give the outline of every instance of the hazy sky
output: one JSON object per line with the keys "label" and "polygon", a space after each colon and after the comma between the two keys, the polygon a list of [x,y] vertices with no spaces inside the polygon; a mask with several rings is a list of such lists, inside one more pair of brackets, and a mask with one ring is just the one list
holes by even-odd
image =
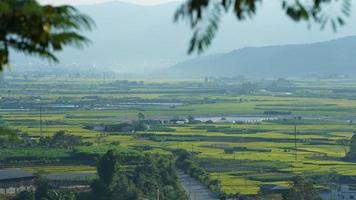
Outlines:
{"label": "hazy sky", "polygon": [[[84,49],[79,49],[68,48],[59,55],[62,64],[89,64],[97,66],[108,66],[133,71],[168,67],[178,62],[196,57],[196,54],[190,56],[186,54],[193,33],[188,24],[184,22],[178,23],[173,23],[173,15],[179,5],[174,4],[154,7],[126,6],[119,4],[110,4],[110,6],[105,5],[83,6],[81,11],[89,15],[94,19],[96,26],[92,32],[84,33],[93,42]],[[356,35],[356,14],[346,20],[347,26],[340,28],[336,33],[330,27],[321,31],[319,25],[313,24],[309,29],[307,23],[296,23],[286,16],[285,12],[281,8],[281,0],[269,0],[264,2],[259,8],[256,16],[243,22],[238,22],[232,13],[222,18],[218,33],[211,46],[203,55],[226,53],[240,48],[292,44],[303,44],[324,41],[352,35]],[[93,4],[119,0],[37,0],[43,3],[50,4]],[[183,2],[187,0],[122,0],[120,1],[144,5],[152,5],[177,1]]]}
{"label": "hazy sky", "polygon": [[[114,1],[116,0],[40,0],[38,1],[44,4],[57,4],[55,5],[62,4],[69,4],[73,5],[84,4],[92,4],[105,2]],[[121,0],[119,1],[133,3],[143,5],[152,5],[170,2],[177,1],[183,1],[181,0]]]}

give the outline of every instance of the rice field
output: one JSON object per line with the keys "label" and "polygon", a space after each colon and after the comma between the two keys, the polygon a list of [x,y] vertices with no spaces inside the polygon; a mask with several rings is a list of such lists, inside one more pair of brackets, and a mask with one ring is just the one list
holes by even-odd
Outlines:
{"label": "rice field", "polygon": [[[73,149],[45,149],[31,147],[0,149],[0,160],[34,157],[44,160],[67,158],[74,152],[102,154],[113,148],[128,148],[139,149],[143,147],[150,147],[147,152],[162,154],[168,154],[173,149],[182,148],[195,153],[197,162],[207,170],[211,176],[220,180],[223,190],[228,193],[257,194],[260,184],[288,185],[291,177],[297,173],[312,177],[328,176],[334,173],[345,175],[356,175],[356,163],[347,162],[342,159],[349,150],[344,141],[349,141],[356,127],[356,100],[346,94],[340,98],[325,93],[297,94],[293,96],[264,94],[256,92],[255,94],[239,94],[217,86],[201,86],[201,81],[197,80],[163,81],[149,80],[139,84],[130,81],[116,85],[118,80],[108,80],[104,83],[94,78],[80,78],[69,80],[63,78],[51,79],[47,77],[30,80],[29,84],[23,82],[20,77],[8,78],[8,83],[0,88],[0,120],[3,125],[23,132],[34,138],[49,136],[62,129],[68,134],[81,136],[92,145],[84,146],[77,146]],[[107,133],[85,129],[86,125],[98,126],[136,120],[139,112],[143,113],[147,119],[159,119],[168,121],[175,118],[185,119],[190,115],[194,117],[220,117],[222,122],[178,124],[168,123],[160,125],[170,131],[123,132]],[[95,171],[95,166],[84,165],[56,164],[25,166],[24,169],[33,172],[39,171],[52,172]],[[275,120],[259,121],[248,121],[237,123],[224,122],[223,118],[230,116],[252,116],[264,118],[266,111],[291,113],[287,115],[277,115]],[[312,81],[295,80],[298,90],[319,91],[324,88],[337,87],[353,87],[349,80],[333,86],[329,84],[321,86]],[[227,153],[226,148],[235,149],[233,153]],[[300,116],[300,120],[295,120],[292,116]],[[296,137],[294,130],[296,124]]]}

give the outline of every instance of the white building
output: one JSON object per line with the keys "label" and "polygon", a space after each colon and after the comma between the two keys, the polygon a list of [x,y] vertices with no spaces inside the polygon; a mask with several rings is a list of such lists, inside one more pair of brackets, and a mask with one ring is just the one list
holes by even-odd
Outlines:
{"label": "white building", "polygon": [[356,176],[342,176],[338,179],[340,180],[332,186],[331,191],[331,198],[329,199],[336,200],[356,200]]}
{"label": "white building", "polygon": [[95,131],[104,131],[105,129],[105,127],[103,126],[96,126],[92,129]]}

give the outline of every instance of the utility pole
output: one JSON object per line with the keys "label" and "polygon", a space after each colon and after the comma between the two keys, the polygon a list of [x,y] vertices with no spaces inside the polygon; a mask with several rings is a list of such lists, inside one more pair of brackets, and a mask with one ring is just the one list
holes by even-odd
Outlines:
{"label": "utility pole", "polygon": [[42,107],[40,103],[40,133],[41,137],[43,137],[43,133],[42,124]]}
{"label": "utility pole", "polygon": [[[218,175],[218,179],[219,183],[218,181],[219,185],[218,185],[220,189],[221,187],[221,173],[222,169],[221,168],[221,164],[219,164]],[[222,157],[220,154],[220,158],[222,164]]]}
{"label": "utility pole", "polygon": [[294,143],[295,153],[295,162],[296,162],[298,157],[296,156],[298,156],[297,153],[298,149],[297,151],[297,126],[298,122],[303,118],[300,116],[296,117],[295,116],[294,131],[294,141],[295,145]]}
{"label": "utility pole", "polygon": [[41,100],[39,99],[36,100],[39,102],[39,115],[40,125],[39,123],[40,127],[40,136],[43,137],[42,121],[42,107]]}
{"label": "utility pole", "polygon": [[157,190],[157,200],[160,200],[160,191],[158,187]]}
{"label": "utility pole", "polygon": [[191,151],[192,161],[195,162],[194,148],[194,144],[192,144]]}
{"label": "utility pole", "polygon": [[[193,190],[192,186],[193,187],[192,179],[193,178],[189,177],[189,200],[191,200],[193,197]],[[194,149],[194,145],[192,142],[191,153],[191,154],[193,162],[194,162],[194,153],[193,155]]]}
{"label": "utility pole", "polygon": [[49,136],[48,131],[48,123],[46,119],[44,122],[45,128],[44,135],[48,137]]}
{"label": "utility pole", "polygon": [[188,193],[189,198],[187,199],[191,200],[192,196],[192,180],[191,179],[193,178],[189,177],[189,176],[188,174],[189,186],[189,195]]}
{"label": "utility pole", "polygon": [[295,149],[295,161],[297,161],[297,125],[295,121],[294,128],[294,133],[295,139],[294,137]]}

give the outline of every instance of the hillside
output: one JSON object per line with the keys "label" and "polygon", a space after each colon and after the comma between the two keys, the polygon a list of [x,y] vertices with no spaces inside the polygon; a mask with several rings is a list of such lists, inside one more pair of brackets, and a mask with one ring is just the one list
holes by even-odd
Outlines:
{"label": "hillside", "polygon": [[228,76],[239,75],[262,76],[287,76],[313,74],[347,74],[356,72],[356,59],[354,51],[356,48],[356,36],[352,36],[330,41],[310,44],[273,46],[261,47],[251,47],[238,49],[228,53],[204,57],[183,62],[171,67],[170,72],[183,75],[213,75]]}

